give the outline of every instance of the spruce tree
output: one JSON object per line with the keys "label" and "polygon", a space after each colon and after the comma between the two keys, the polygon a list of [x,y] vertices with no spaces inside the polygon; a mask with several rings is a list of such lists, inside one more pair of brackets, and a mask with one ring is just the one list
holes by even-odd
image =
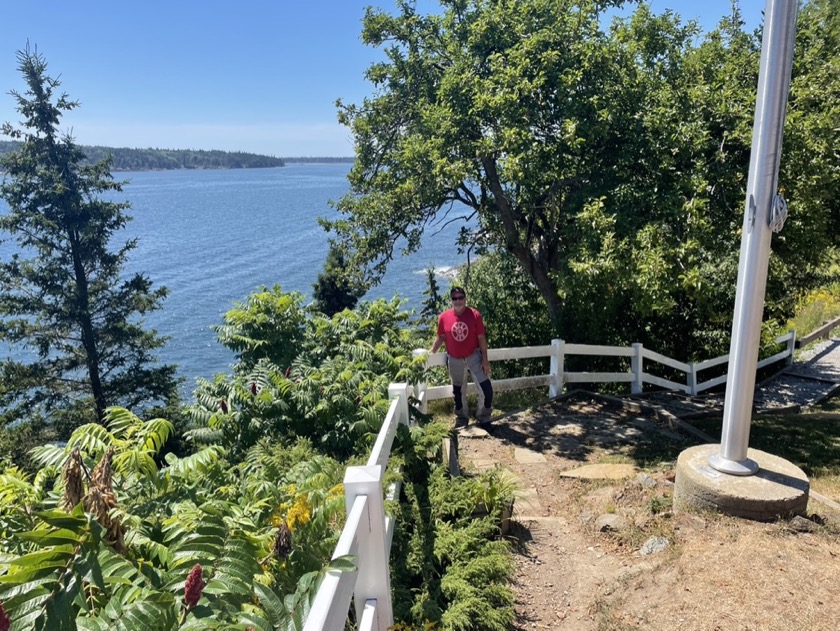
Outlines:
{"label": "spruce tree", "polygon": [[314,308],[324,314],[330,317],[346,309],[353,309],[364,292],[360,285],[353,280],[351,270],[348,269],[346,259],[342,250],[335,243],[331,243],[327,255],[322,272],[318,276],[313,286]]}
{"label": "spruce tree", "polygon": [[435,328],[439,314],[443,309],[445,302],[441,294],[434,267],[430,267],[426,269],[427,281],[427,287],[423,292],[424,298],[419,316],[421,326],[433,329]]}
{"label": "spruce tree", "polygon": [[0,259],[0,341],[7,357],[0,363],[0,426],[17,421],[43,421],[73,425],[102,420],[106,407],[116,405],[134,408],[160,404],[176,396],[175,366],[158,365],[152,352],[164,345],[164,339],[143,326],[143,316],[158,308],[167,290],[153,287],[150,279],[143,274],[125,275],[122,270],[128,254],[137,244],[133,238],[113,247],[118,232],[129,222],[129,203],[111,201],[124,184],[112,178],[109,159],[87,166],[84,154],[69,134],[58,131],[62,114],[78,106],[63,93],[57,94],[61,82],[47,75],[46,58],[28,46],[18,53],[19,68],[27,86],[25,93],[9,92],[17,103],[21,129],[5,122],[1,134],[19,143],[18,149],[0,158],[0,171],[4,171],[0,195],[10,208],[0,219],[0,231],[13,239],[12,253]]}

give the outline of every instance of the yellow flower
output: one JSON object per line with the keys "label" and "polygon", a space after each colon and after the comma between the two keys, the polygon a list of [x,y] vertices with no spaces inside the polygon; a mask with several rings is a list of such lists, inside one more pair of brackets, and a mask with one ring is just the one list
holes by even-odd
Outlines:
{"label": "yellow flower", "polygon": [[287,523],[290,530],[293,532],[298,524],[303,525],[309,522],[311,517],[310,508],[308,504],[306,495],[302,494],[297,497],[297,498],[294,504],[290,507],[286,516]]}

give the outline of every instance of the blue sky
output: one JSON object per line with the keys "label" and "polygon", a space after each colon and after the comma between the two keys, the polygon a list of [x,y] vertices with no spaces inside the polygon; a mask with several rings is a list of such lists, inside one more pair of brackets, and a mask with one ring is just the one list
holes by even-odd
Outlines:
{"label": "blue sky", "polygon": [[[111,0],[4,0],[0,19],[0,122],[19,122],[9,90],[24,90],[15,55],[28,41],[47,57],[49,75],[61,75],[62,89],[82,105],[64,117],[62,125],[82,145],[244,151],[279,156],[352,156],[353,144],[348,130],[337,123],[334,103],[338,97],[351,104],[371,93],[363,72],[380,53],[360,43],[361,18],[367,5],[392,8],[392,0],[239,0],[235,2],[170,0],[117,1]],[[657,14],[669,8],[685,18],[698,19],[704,28],[712,28],[731,8],[730,0],[651,0],[650,4]],[[759,27],[765,0],[739,0],[748,29]],[[431,0],[423,0],[423,6],[435,6]]]}

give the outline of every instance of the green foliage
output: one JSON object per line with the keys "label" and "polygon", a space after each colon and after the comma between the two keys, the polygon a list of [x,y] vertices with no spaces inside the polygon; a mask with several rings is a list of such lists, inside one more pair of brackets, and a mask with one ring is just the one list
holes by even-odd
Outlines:
{"label": "green foliage", "polygon": [[420,326],[425,327],[432,331],[436,330],[438,316],[445,309],[445,300],[441,293],[434,268],[429,267],[426,271],[427,279],[427,286],[423,293],[424,298],[419,315]]}
{"label": "green foliage", "polygon": [[[341,465],[315,452],[306,441],[290,445],[261,443],[248,450],[241,464],[231,466],[218,446],[211,446],[184,459],[169,453],[162,469],[146,456],[159,455],[172,426],[161,419],[142,421],[125,409],[108,409],[107,428],[94,423],[78,428],[65,448],[45,446],[35,451],[36,461],[45,465],[35,478],[18,470],[7,470],[0,478],[0,598],[15,628],[229,629],[233,628],[302,629],[302,622],[323,576],[332,567],[351,568],[348,558],[328,563],[344,518]],[[84,470],[90,472],[86,497],[69,513],[56,509],[68,492],[68,464],[78,448]],[[113,476],[112,506],[108,514],[85,512],[95,481],[103,475],[102,463],[110,449],[114,449],[108,476]],[[201,594],[191,606],[185,599],[185,581],[197,564],[201,566]],[[113,520],[118,520],[126,534],[122,552],[112,542]],[[280,545],[282,530],[290,534],[286,544]],[[59,466],[65,471],[58,481]]]}
{"label": "green foliage", "polygon": [[326,315],[331,316],[345,309],[353,309],[364,292],[363,288],[354,284],[352,271],[348,269],[345,254],[335,243],[331,243],[323,269],[313,286],[314,309]]}
{"label": "green foliage", "polygon": [[[32,450],[39,474],[9,468],[0,478],[0,597],[12,617],[43,628],[262,629],[301,629],[321,579],[331,567],[353,570],[353,559],[329,560],[344,522],[343,464],[326,454],[363,458],[388,409],[387,383],[418,380],[423,362],[410,357],[415,340],[398,301],[376,301],[329,317],[308,311],[298,320],[299,301],[285,301],[280,291],[254,311],[261,324],[274,318],[270,305],[280,305],[291,319],[301,322],[296,353],[287,374],[264,357],[237,365],[232,375],[199,384],[190,414],[195,426],[188,434],[199,450],[184,456],[164,452],[175,427],[161,418],[145,421],[123,408],[108,408],[104,426],[92,422],[76,429],[64,446],[45,445]],[[489,621],[488,629],[501,628],[512,619],[509,550],[498,537],[499,512],[511,497],[512,486],[495,474],[448,484],[442,469],[431,474],[429,460],[439,458],[443,424],[399,429],[392,462],[402,464],[413,479],[407,486],[411,503],[388,508],[402,513],[404,549],[393,554],[407,560],[406,581],[394,582],[402,610],[413,621],[436,621],[448,629],[470,628],[462,621],[475,614]],[[243,316],[236,324],[250,335],[246,350],[261,349],[260,329]],[[430,477],[438,479],[430,505],[427,484]],[[477,509],[489,511],[489,517],[472,518]],[[59,509],[74,506],[72,515]],[[391,469],[388,480],[399,476]]]}
{"label": "green foliage", "polygon": [[303,307],[300,293],[284,293],[276,287],[255,294],[225,316],[226,325],[220,328],[220,340],[240,352],[233,376],[217,375],[213,382],[199,379],[195,393],[195,403],[188,408],[194,427],[187,434],[199,444],[219,444],[230,450],[230,457],[237,462],[244,452],[264,437],[311,438],[322,452],[341,458],[369,450],[389,405],[387,389],[390,382],[416,382],[422,370],[422,360],[414,359],[411,352],[416,345],[412,332],[405,327],[410,314],[402,311],[400,300],[364,302],[355,311],[345,310],[330,317]]}
{"label": "green foliage", "polygon": [[61,83],[47,75],[44,57],[28,48],[18,53],[19,68],[27,84],[26,93],[11,92],[23,117],[23,130],[3,123],[2,134],[20,142],[19,149],[0,158],[0,169],[7,173],[0,186],[0,197],[6,201],[10,211],[0,218],[0,230],[13,237],[18,251],[0,264],[0,340],[15,352],[0,364],[0,426],[14,421],[76,426],[84,422],[101,421],[108,405],[142,408],[160,404],[176,396],[174,366],[155,366],[153,352],[165,343],[155,332],[142,328],[142,317],[158,308],[167,291],[153,288],[150,280],[140,273],[123,278],[123,264],[136,243],[132,239],[113,250],[111,242],[130,219],[125,213],[128,203],[104,201],[102,196],[121,192],[121,183],[113,181],[108,160],[85,166],[83,153],[70,136],[60,136],[58,127],[62,114],[78,106],[65,95],[55,95]]}
{"label": "green foliage", "polygon": [[0,469],[16,466],[34,473],[28,454],[31,449],[56,439],[57,434],[55,428],[45,423],[40,419],[0,428]]}
{"label": "green foliage", "polygon": [[[772,266],[768,284],[768,294],[775,297],[777,304],[768,305],[782,322],[793,313],[798,299],[809,289],[816,289],[837,280],[836,257],[836,238],[840,225],[837,202],[840,191],[840,157],[833,148],[837,143],[838,128],[835,123],[840,113],[840,79],[836,61],[840,56],[840,4],[835,0],[811,0],[802,4],[798,15],[792,74],[779,179],[779,187],[788,202],[790,214],[783,231],[774,237],[773,252],[785,264]],[[832,266],[834,278],[826,278],[826,273]]]}
{"label": "green foliage", "polygon": [[107,408],[104,420],[105,425],[94,423],[84,425],[76,429],[63,447],[56,445],[46,445],[33,449],[31,453],[34,462],[42,467],[49,467],[56,471],[64,467],[69,456],[75,449],[79,449],[89,469],[93,470],[93,463],[102,457],[109,448],[114,448],[113,470],[123,483],[137,485],[156,484],[159,470],[155,457],[162,449],[173,429],[172,425],[164,419],[143,420],[124,408]]}
{"label": "green foliage", "polygon": [[[642,2],[631,16],[605,25],[606,2],[522,0],[505,4],[483,0],[466,4],[445,1],[425,15],[413,2],[398,1],[394,12],[372,9],[365,16],[362,40],[383,49],[383,57],[366,72],[376,95],[356,105],[339,104],[339,116],[356,137],[357,159],[350,174],[351,190],[337,205],[344,217],[327,223],[352,252],[371,283],[381,276],[399,244],[413,252],[426,228],[436,222],[465,220],[459,245],[482,253],[493,247],[513,257],[544,302],[555,337],[582,343],[624,344],[637,341],[671,356],[687,359],[723,354],[728,346],[753,122],[759,55],[758,35],[745,33],[737,8],[702,38],[696,25],[668,12],[657,16]],[[836,201],[840,177],[836,153],[836,67],[831,61],[837,53],[836,0],[807,2],[802,12],[780,183],[791,203],[791,220],[774,242],[767,293],[767,316],[782,323],[791,312],[793,297],[813,284],[828,247],[836,244]]]}
{"label": "green foliage", "polygon": [[428,460],[447,428],[440,422],[412,429],[410,436],[401,436],[400,446],[404,459],[404,493],[406,501],[400,502],[392,558],[392,589],[394,596],[395,620],[404,628],[423,628],[458,629],[504,630],[509,628],[514,618],[513,595],[508,584],[514,571],[508,542],[499,538],[499,522],[502,506],[512,500],[514,487],[497,471],[476,477],[450,478],[443,467]]}
{"label": "green foliage", "polygon": [[804,336],[816,330],[827,322],[840,316],[840,284],[836,284],[831,287],[810,291],[798,301],[795,315],[788,323],[788,328],[796,330],[798,338]]}
{"label": "green foliage", "polygon": [[187,407],[195,428],[186,432],[186,437],[200,444],[215,444],[224,447],[234,461],[240,460],[244,452],[264,437],[293,432],[286,426],[293,423],[293,417],[290,413],[293,383],[275,366],[266,360],[260,360],[249,373],[230,376],[218,374],[212,382],[199,378],[195,395],[195,403]]}
{"label": "green foliage", "polygon": [[236,353],[240,370],[248,371],[254,367],[260,359],[266,359],[277,366],[284,367],[289,366],[296,355],[304,333],[305,314],[302,308],[303,295],[298,292],[283,292],[279,284],[270,289],[264,287],[249,296],[245,303],[239,303],[225,314],[223,325],[216,327],[219,341]]}

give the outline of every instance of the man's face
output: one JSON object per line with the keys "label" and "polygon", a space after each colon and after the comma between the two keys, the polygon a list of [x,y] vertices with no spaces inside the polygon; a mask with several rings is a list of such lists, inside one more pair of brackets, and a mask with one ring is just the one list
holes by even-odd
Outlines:
{"label": "man's face", "polygon": [[456,313],[460,313],[464,310],[466,302],[465,301],[466,299],[465,294],[458,292],[451,295],[451,299],[453,307]]}

